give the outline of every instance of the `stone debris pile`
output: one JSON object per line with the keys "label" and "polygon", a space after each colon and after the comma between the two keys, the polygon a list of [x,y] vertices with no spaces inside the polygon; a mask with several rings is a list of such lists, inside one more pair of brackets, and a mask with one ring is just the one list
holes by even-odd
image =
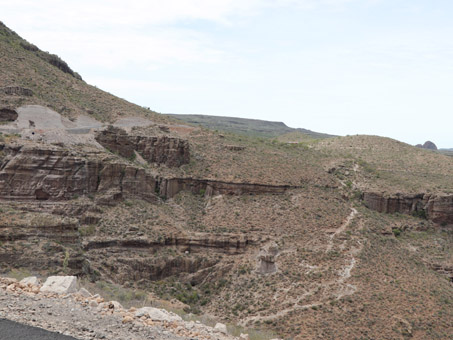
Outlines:
{"label": "stone debris pile", "polygon": [[83,288],[78,288],[77,278],[73,276],[50,276],[42,286],[39,279],[35,277],[29,277],[20,281],[10,278],[0,278],[0,317],[62,333],[82,339],[148,339],[168,339],[231,340],[235,339],[246,340],[250,337],[246,334],[241,334],[239,338],[229,335],[226,325],[219,323],[213,328],[196,321],[184,321],[179,315],[165,310],[152,307],[134,308],[125,309],[118,301],[106,301],[99,295],[93,295],[87,290]]}

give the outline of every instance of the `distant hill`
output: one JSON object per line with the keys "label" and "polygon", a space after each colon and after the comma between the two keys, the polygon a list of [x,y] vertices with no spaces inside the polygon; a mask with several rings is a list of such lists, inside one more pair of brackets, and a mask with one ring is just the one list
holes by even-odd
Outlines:
{"label": "distant hill", "polygon": [[299,141],[302,139],[324,139],[336,136],[316,132],[300,128],[290,128],[282,122],[275,122],[262,120],[228,117],[205,115],[175,114],[166,114],[169,116],[191,124],[200,125],[211,129],[224,131],[247,135],[269,138],[276,138],[285,135],[289,136],[283,141],[292,142],[289,137],[294,136],[295,142]]}
{"label": "distant hill", "polygon": [[453,148],[442,148],[437,150],[439,151],[439,152],[446,155],[451,156],[453,156]]}

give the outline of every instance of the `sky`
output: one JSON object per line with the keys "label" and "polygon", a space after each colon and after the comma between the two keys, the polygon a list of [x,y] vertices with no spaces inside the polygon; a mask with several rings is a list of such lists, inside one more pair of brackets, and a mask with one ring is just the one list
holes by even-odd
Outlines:
{"label": "sky", "polygon": [[123,0],[0,0],[0,20],[24,38],[44,50],[58,55],[89,83],[118,96],[161,113],[204,114],[282,121],[288,125],[336,135],[370,134],[391,137],[410,144],[423,143],[429,139],[441,147],[453,147],[453,1],[449,0]]}

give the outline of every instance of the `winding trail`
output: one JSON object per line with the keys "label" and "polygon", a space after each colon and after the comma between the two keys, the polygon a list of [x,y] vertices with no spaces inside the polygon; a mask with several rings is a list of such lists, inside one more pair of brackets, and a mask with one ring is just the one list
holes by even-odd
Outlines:
{"label": "winding trail", "polygon": [[329,236],[329,242],[327,246],[326,251],[327,252],[331,251],[333,247],[334,239],[336,237],[340,234],[344,232],[354,219],[358,212],[355,208],[351,208],[351,212],[350,214],[343,223],[334,233]]}
{"label": "winding trail", "polygon": [[[356,286],[346,282],[351,276],[353,270],[357,263],[355,256],[361,252],[363,245],[358,238],[353,236],[350,241],[357,241],[358,246],[353,246],[344,254],[347,261],[337,272],[337,278],[321,284],[318,286],[310,289],[296,299],[290,299],[293,301],[286,301],[294,304],[292,306],[284,309],[270,315],[265,315],[251,316],[241,320],[241,325],[244,326],[250,322],[261,321],[271,321],[285,316],[291,312],[298,310],[305,310],[311,308],[320,306],[340,299],[346,296],[354,294],[357,290]],[[329,237],[326,253],[330,251],[334,248],[334,239],[344,232],[351,224],[357,216],[358,212],[355,208],[351,208],[351,212],[340,227],[332,234]],[[303,301],[316,293],[320,289],[330,292],[330,297],[307,304],[302,304]],[[343,249],[344,244],[338,247]],[[360,224],[359,229],[363,228]]]}

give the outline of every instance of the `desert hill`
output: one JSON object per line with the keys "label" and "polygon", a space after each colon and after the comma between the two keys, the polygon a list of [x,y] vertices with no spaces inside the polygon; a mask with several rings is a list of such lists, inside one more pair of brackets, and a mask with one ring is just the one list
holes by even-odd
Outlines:
{"label": "desert hill", "polygon": [[10,105],[16,107],[28,104],[36,104],[46,106],[55,110],[67,118],[73,119],[81,115],[87,115],[101,121],[111,121],[123,115],[151,117],[158,121],[166,121],[165,117],[116,97],[84,82],[81,76],[75,72],[62,60],[57,56],[44,52],[20,37],[13,31],[0,22],[0,48],[1,52],[0,63],[0,83],[1,103],[5,106]]}
{"label": "desert hill", "polygon": [[453,177],[453,158],[379,136],[352,136],[302,140],[298,143],[282,138],[261,138],[256,133],[216,131],[168,118],[124,101],[87,84],[78,77],[51,63],[33,48],[23,48],[24,40],[5,27],[0,27],[0,201],[0,272],[18,276],[60,274],[77,275],[95,288],[114,295],[123,303],[140,302],[140,291],[162,301],[175,299],[186,305],[185,309],[201,318],[206,315],[229,324],[260,339],[269,339],[277,336],[298,339],[406,339],[448,339],[453,329]]}

